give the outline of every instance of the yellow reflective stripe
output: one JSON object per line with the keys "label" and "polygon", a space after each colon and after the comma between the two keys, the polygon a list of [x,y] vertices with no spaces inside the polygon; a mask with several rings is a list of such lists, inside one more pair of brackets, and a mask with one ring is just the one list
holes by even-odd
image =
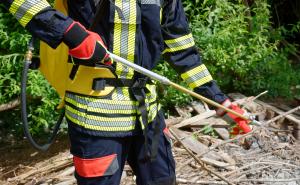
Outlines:
{"label": "yellow reflective stripe", "polygon": [[212,76],[207,76],[194,82],[189,84],[190,87],[193,88],[198,87],[204,84],[213,80]]}
{"label": "yellow reflective stripe", "polygon": [[82,117],[88,119],[96,121],[107,122],[117,122],[121,121],[119,122],[126,121],[132,121],[136,120],[136,116],[120,117],[104,117],[92,115],[87,115],[87,114],[74,109],[71,107],[67,105],[66,106],[66,110],[67,110],[74,114]]}
{"label": "yellow reflective stripe", "polygon": [[192,38],[192,34],[191,33],[189,34],[175,39],[165,40],[164,42],[168,45],[180,42],[187,39]]}
{"label": "yellow reflective stripe", "polygon": [[79,102],[67,97],[65,97],[65,101],[70,103],[76,106],[77,107],[84,109],[88,108],[87,107],[87,105],[79,103]]}
{"label": "yellow reflective stripe", "polygon": [[42,0],[34,6],[29,9],[25,14],[19,21],[20,21],[21,25],[25,27],[30,21],[34,16],[42,10],[50,6],[48,3]]}
{"label": "yellow reflective stripe", "polygon": [[169,52],[174,52],[186,49],[194,46],[195,45],[193,37],[191,33],[190,34],[174,39],[166,40],[164,41],[167,46],[167,47],[163,52],[163,54]]}
{"label": "yellow reflective stripe", "polygon": [[115,23],[114,26],[114,41],[113,50],[115,54],[120,56],[121,54],[121,36],[122,24],[118,23]]}
{"label": "yellow reflective stripe", "polygon": [[44,0],[25,0],[19,1],[15,0],[12,4],[10,10],[10,11],[18,20],[21,24],[21,25],[25,27],[30,21],[34,16],[42,10],[50,6],[48,2]]}
{"label": "yellow reflective stripe", "polygon": [[94,103],[102,103],[114,105],[127,105],[136,106],[136,103],[133,101],[115,101],[108,99],[101,99],[95,98],[85,97],[81,97],[85,99],[85,100],[92,101]]}
{"label": "yellow reflective stripe", "polygon": [[115,101],[107,99],[103,99],[99,100],[100,99],[96,100],[94,99],[93,103],[102,103],[114,105],[123,105],[136,106],[136,102],[134,101]]}
{"label": "yellow reflective stripe", "polygon": [[161,108],[161,104],[158,104],[156,103],[154,104],[149,107],[148,120],[149,123],[153,121],[157,115],[157,114]]}
{"label": "yellow reflective stripe", "polygon": [[117,131],[115,132],[122,131],[130,131],[135,129],[135,124],[131,125],[133,126],[127,127],[105,127],[93,125],[87,124],[80,121],[74,118],[67,114],[66,113],[66,117],[74,123],[79,125],[85,128],[93,130],[104,131]]}
{"label": "yellow reflective stripe", "polygon": [[116,87],[114,91],[111,96],[112,100],[119,101],[130,101],[131,99],[130,95],[129,94],[129,88],[127,87]]}
{"label": "yellow reflective stripe", "polygon": [[184,50],[194,46],[195,45],[194,41],[190,43],[185,45],[172,48],[167,48],[161,53],[163,54],[173,52]]}
{"label": "yellow reflective stripe", "polygon": [[99,103],[104,103],[110,105],[128,106],[136,106],[136,103],[133,101],[118,101],[107,99],[103,99],[88,97],[84,97],[72,94],[67,93],[66,97],[70,98],[77,102],[81,102],[83,104],[90,104],[90,105],[94,103],[96,104]]}
{"label": "yellow reflective stripe", "polygon": [[115,114],[135,114],[137,113],[136,109],[122,110],[110,110],[106,109],[96,108],[89,107],[88,110],[94,112],[100,113]]}
{"label": "yellow reflective stripe", "polygon": [[[117,10],[115,10],[114,21],[115,19],[114,28],[114,34],[113,39],[114,37],[113,46],[113,53],[117,55],[121,56],[121,38],[122,24],[117,21],[119,18]],[[115,0],[115,6],[116,6],[122,9],[122,0]],[[120,65],[121,64],[117,63],[116,68],[116,73],[118,74],[120,70]]]}
{"label": "yellow reflective stripe", "polygon": [[162,21],[162,13],[163,9],[161,7],[160,10],[160,25]]}
{"label": "yellow reflective stripe", "polygon": [[205,70],[207,70],[206,66],[203,64],[201,64],[201,65],[194,68],[193,69],[186,72],[182,74],[181,73],[181,77],[184,81],[185,80],[196,74]]}
{"label": "yellow reflective stripe", "polygon": [[[128,24],[122,24],[122,20],[119,17],[117,10],[115,10],[115,29],[117,32],[121,32],[115,37],[119,37],[116,40],[117,43],[114,42],[114,46],[116,44],[119,49],[119,56],[123,57],[123,58],[127,59],[127,52],[128,51],[124,51],[125,49],[127,50],[128,40],[128,38],[126,34],[128,32],[127,29]],[[123,0],[116,0],[115,3],[115,5],[119,7],[122,11],[124,19],[127,20],[128,18],[128,9],[125,7],[127,6],[129,2],[123,6]],[[122,64],[117,62],[116,69],[116,73],[120,78],[124,70],[124,68],[126,68],[127,67]],[[117,29],[119,30],[116,30]]]}
{"label": "yellow reflective stripe", "polygon": [[204,64],[201,64],[201,65],[194,68],[193,69],[186,72],[182,74],[181,73],[181,78],[187,82],[191,88],[194,88],[202,85],[213,80],[213,79],[209,72]]}
{"label": "yellow reflective stripe", "polygon": [[[136,33],[137,9],[136,0],[129,0],[125,1],[120,0],[116,0],[115,5],[121,8],[125,20],[120,20],[120,19],[116,10],[115,13],[115,23],[114,32],[118,34],[114,36],[114,48],[116,47],[117,53],[122,57],[134,63],[135,45],[136,45],[135,41]],[[133,69],[124,65],[120,63],[117,63],[116,68],[116,72],[120,79],[121,78],[125,78],[129,79],[133,77],[134,71]]]}
{"label": "yellow reflective stripe", "polygon": [[13,3],[12,3],[10,8],[9,11],[11,13],[14,15],[15,15],[20,6],[27,0],[14,0]]}
{"label": "yellow reflective stripe", "polygon": [[156,96],[149,96],[151,97],[146,97],[145,102],[146,103],[151,103],[155,101],[156,100]]}
{"label": "yellow reflective stripe", "polygon": [[[128,55],[127,59],[132,62],[134,62],[135,47],[136,43],[135,44],[136,36],[136,24],[129,24],[138,21],[137,20],[137,9],[136,4],[137,6],[136,0],[130,0],[130,8],[129,23],[128,41]],[[127,72],[126,78],[128,78],[129,79],[133,77],[134,71],[133,69],[129,67],[128,74]]]}

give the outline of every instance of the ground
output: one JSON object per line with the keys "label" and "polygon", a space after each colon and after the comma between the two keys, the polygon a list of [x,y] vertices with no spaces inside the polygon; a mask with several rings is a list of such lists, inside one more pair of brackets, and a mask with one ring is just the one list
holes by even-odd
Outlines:
{"label": "ground", "polygon": [[[275,119],[277,114],[266,113],[264,118],[260,118],[264,124],[259,126],[253,125],[255,131],[247,136],[241,134],[233,139],[222,140],[213,133],[204,134],[197,124],[193,123],[187,127],[177,128],[174,120],[169,122],[170,129],[172,133],[173,148],[173,154],[177,165],[176,170],[177,184],[228,184],[224,181],[229,181],[233,184],[249,185],[255,184],[278,185],[300,185],[300,142],[293,134],[293,128],[289,120],[279,119],[275,122],[266,123],[266,120]],[[56,184],[61,185],[76,184],[75,180],[73,176],[74,170],[72,163],[72,157],[68,151],[69,145],[67,136],[60,135],[48,152],[38,152],[32,148],[26,140],[16,141],[9,141],[0,145],[0,184],[23,184],[30,185],[41,184],[45,185]],[[135,177],[130,167],[126,165],[122,176],[121,185],[133,185]],[[198,162],[192,159],[196,155],[198,155]],[[211,116],[203,121],[212,120]],[[185,147],[193,154],[189,154],[184,147]],[[176,140],[175,136],[180,138],[180,140]],[[212,118],[216,121],[220,118]],[[216,176],[221,176],[222,180]],[[185,118],[186,121],[191,118]]]}

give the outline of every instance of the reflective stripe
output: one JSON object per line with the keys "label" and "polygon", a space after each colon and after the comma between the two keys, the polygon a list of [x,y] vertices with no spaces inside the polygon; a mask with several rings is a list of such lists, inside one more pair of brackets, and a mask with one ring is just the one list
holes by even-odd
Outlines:
{"label": "reflective stripe", "polygon": [[[122,24],[121,39],[121,54],[120,56],[127,59],[128,55],[128,44],[129,46],[128,40],[129,40],[128,36],[129,28],[129,24]],[[122,9],[123,15],[125,19],[125,20],[129,20],[130,6],[130,2],[124,2],[123,0],[122,5]],[[128,73],[128,67],[126,66],[118,66],[118,62],[117,65],[117,70],[118,68],[118,67],[123,69],[121,69],[119,74],[121,78],[126,78],[126,73]]]}
{"label": "reflective stripe", "polygon": [[192,89],[193,88],[194,88],[202,85],[213,80],[213,79],[209,72],[204,64],[201,64],[200,66],[193,68],[193,69],[182,74],[181,75],[182,79],[186,81]]}
{"label": "reflective stripe", "polygon": [[[113,46],[113,53],[117,55],[121,56],[121,42],[122,24],[120,23],[121,22],[116,20],[119,20],[119,17],[117,10],[115,10],[114,21],[114,25]],[[121,10],[122,4],[122,0],[115,0],[115,6],[119,7]],[[121,64],[117,63],[117,68],[116,66],[117,73],[119,76],[120,65]]]}
{"label": "reflective stripe", "polygon": [[101,120],[101,118],[106,118],[104,117],[99,117],[97,116],[100,120],[96,120],[90,119],[89,119],[88,115],[87,118],[79,115],[78,116],[78,112],[72,113],[74,112],[70,111],[69,107],[66,106],[66,117],[72,121],[73,122],[85,128],[102,131],[129,131],[134,129],[136,121],[135,122],[136,117],[132,118],[132,120],[126,121],[116,121],[116,120],[108,122],[102,121]]}
{"label": "reflective stripe", "polygon": [[[138,111],[138,102],[131,100],[128,87],[121,87],[115,89],[111,96],[111,99],[85,97],[69,93],[66,93],[65,101],[66,103],[66,117],[76,124],[89,129],[101,131],[110,131],[115,132],[130,131],[135,129],[135,126],[137,117],[140,118]],[[148,121],[149,123],[154,120],[161,106],[155,102],[157,97],[155,85],[151,85],[147,84],[146,86],[149,91],[146,95],[145,101],[148,112]]]}
{"label": "reflective stripe", "polygon": [[17,19],[21,24],[21,25],[25,27],[34,16],[42,10],[50,6],[48,2],[44,0],[14,0],[9,10]]}
{"label": "reflective stripe", "polygon": [[[137,9],[136,5],[137,5],[135,0],[130,0],[130,6],[131,12],[130,10],[129,25],[128,41],[129,39],[128,48],[128,60],[134,62],[135,48],[136,42],[135,44],[136,38],[136,24],[132,24],[130,24],[134,22],[135,23],[137,22]],[[126,77],[127,78],[132,78],[134,73],[134,70],[131,68],[129,68],[128,73]]]}
{"label": "reflective stripe", "polygon": [[[98,123],[103,123],[105,124],[111,122],[126,122],[134,120],[136,120],[136,116],[117,117],[110,117],[106,116],[106,117],[96,115],[92,115],[85,112],[82,112],[73,108],[70,106],[66,105],[66,110],[67,110],[71,113],[75,114],[83,118],[90,119],[92,123],[92,121],[94,121],[93,124],[97,125],[101,125]],[[108,127],[113,126],[111,127],[115,127],[114,123],[110,125],[105,125]],[[126,124],[124,124],[124,126],[129,126]]]}
{"label": "reflective stripe", "polygon": [[65,98],[65,101],[79,108],[83,109],[87,109],[87,107],[88,107],[90,111],[101,113],[112,114],[132,114],[136,113],[136,110],[134,109],[136,106],[124,106],[120,107],[122,108],[121,110],[119,106],[118,108],[120,109],[114,109],[115,107],[109,104],[102,103],[98,102],[99,103],[85,104],[81,104],[80,102],[76,102],[75,100],[69,98]]}
{"label": "reflective stripe", "polygon": [[195,45],[194,40],[192,34],[188,34],[188,35],[183,36],[175,39],[167,40],[164,41],[167,46],[167,47],[163,52],[163,53],[170,52],[174,52],[186,49],[191,47]]}
{"label": "reflective stripe", "polygon": [[74,155],[73,160],[76,171],[80,176],[85,177],[98,177],[102,176],[113,175],[119,168],[117,157],[117,154],[113,154],[111,155],[110,155],[98,158],[89,159],[85,159],[75,156]]}
{"label": "reflective stripe", "polygon": [[[133,108],[136,104],[134,101],[116,101],[108,99],[104,99],[88,97],[83,97],[78,95],[70,94],[72,93],[67,93],[66,96],[67,97],[72,99],[77,102],[91,106],[96,107],[96,108],[99,107],[103,108],[103,106],[108,109],[112,109],[110,110],[117,109],[121,109],[121,110]],[[105,104],[103,105],[96,105],[98,104]]]}
{"label": "reflective stripe", "polygon": [[149,107],[148,113],[149,111],[148,116],[148,118],[149,122],[153,121],[157,115],[159,111],[161,108],[161,104],[156,103],[152,105]]}
{"label": "reflective stripe", "polygon": [[[121,8],[123,15],[125,20],[121,20],[116,10],[115,12],[115,16],[114,17],[115,21],[114,28],[114,38],[113,49],[114,53],[132,62],[134,62],[136,32],[137,12],[136,1],[134,0],[116,0],[115,5]],[[134,73],[133,69],[121,64],[122,63],[117,63],[116,70],[117,75],[121,78],[132,78]]]}
{"label": "reflective stripe", "polygon": [[161,0],[140,0],[140,3],[143,4],[154,5],[161,6]]}

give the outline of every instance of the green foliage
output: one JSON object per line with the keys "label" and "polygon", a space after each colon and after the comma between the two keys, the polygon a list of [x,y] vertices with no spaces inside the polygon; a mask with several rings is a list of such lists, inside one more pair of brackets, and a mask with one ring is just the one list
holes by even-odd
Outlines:
{"label": "green foliage", "polygon": [[[223,91],[227,93],[232,92],[240,92],[249,95],[255,95],[263,91],[268,90],[271,97],[279,96],[290,98],[300,93],[295,87],[300,84],[300,68],[299,64],[294,64],[288,58],[294,55],[299,48],[297,44],[291,44],[284,42],[285,37],[299,32],[300,23],[287,30],[283,27],[276,29],[272,28],[270,18],[269,6],[266,0],[255,1],[251,7],[247,7],[241,0],[237,1],[221,0],[183,0],[185,9],[195,41],[201,53],[202,59]],[[168,98],[168,106],[190,102],[189,97],[180,93],[176,93],[174,89],[167,89]],[[178,82],[176,73],[166,64],[160,64],[158,69],[162,71],[162,74]]]}
{"label": "green foliage", "polygon": [[[25,51],[27,50],[27,46],[30,36],[4,8],[0,6],[0,104],[4,104],[20,96],[20,90],[21,74]],[[28,118],[31,125],[31,132],[35,135],[42,135],[49,130],[46,128],[53,126],[58,117],[58,113],[55,112],[55,107],[58,103],[59,99],[55,92],[48,84],[41,74],[37,71],[30,71],[28,77],[27,91],[28,101]],[[20,136],[22,135],[22,130],[20,117],[20,110],[13,110],[4,112],[0,112],[0,126],[13,134]]]}
{"label": "green foliage", "polygon": [[[168,86],[164,86],[163,84],[158,84],[157,87],[158,87],[158,91],[159,97],[164,97],[159,100],[162,105],[166,108],[174,107],[174,105],[183,105],[187,103],[187,102],[191,102],[192,98],[188,95],[181,92],[173,88]],[[172,81],[184,86],[188,85],[182,81],[176,73],[174,69],[173,69],[166,63],[160,62],[155,69],[155,73],[156,72],[167,77]]]}
{"label": "green foliage", "polygon": [[[291,87],[295,86],[300,83],[299,71],[299,66],[292,66],[288,58],[296,49],[296,45],[280,46],[286,32],[282,28],[275,30],[271,27],[269,7],[266,0],[255,1],[252,7],[245,6],[242,1],[214,0],[194,1],[184,0],[186,11],[191,22],[191,26],[197,45],[201,51],[203,61],[208,67],[220,86],[227,92],[238,91],[250,95],[256,94],[265,90],[269,90],[271,96],[275,96],[292,97],[294,92],[290,91]],[[299,27],[295,26],[294,31],[299,31]]]}

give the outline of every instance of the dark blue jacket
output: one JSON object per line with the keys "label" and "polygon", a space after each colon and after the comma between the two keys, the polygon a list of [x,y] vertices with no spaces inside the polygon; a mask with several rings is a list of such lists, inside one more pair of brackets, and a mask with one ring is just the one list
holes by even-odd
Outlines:
{"label": "dark blue jacket", "polygon": [[[94,30],[101,36],[111,52],[150,70],[153,69],[162,56],[164,60],[168,62],[189,85],[195,91],[221,104],[227,97],[221,92],[200,58],[191,33],[189,27],[184,11],[181,0],[105,0],[104,8]],[[46,0],[4,0],[4,4],[26,29],[39,38],[47,43],[54,48],[62,42],[64,33],[73,20],[78,21],[88,29],[94,20],[99,0],[66,0],[69,17],[55,10],[48,4]],[[134,78],[136,74],[132,69],[122,65],[117,62],[114,66],[119,78]]]}

